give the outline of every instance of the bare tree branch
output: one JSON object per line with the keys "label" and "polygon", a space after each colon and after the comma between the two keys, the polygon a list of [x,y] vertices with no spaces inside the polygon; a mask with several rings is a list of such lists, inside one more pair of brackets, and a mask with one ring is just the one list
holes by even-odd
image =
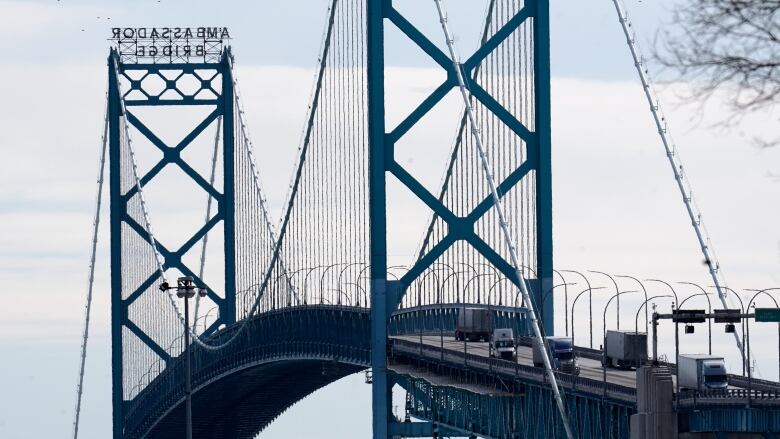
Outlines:
{"label": "bare tree branch", "polygon": [[[739,121],[745,114],[768,109],[780,105],[780,0],[690,0],[685,4],[677,7],[674,11],[672,21],[661,34],[655,49],[655,58],[659,63],[677,73],[678,79],[691,81],[694,86],[691,98],[699,102],[706,102],[717,92],[725,92],[728,97],[731,121]],[[780,144],[775,131],[759,138],[756,143],[764,147]]]}

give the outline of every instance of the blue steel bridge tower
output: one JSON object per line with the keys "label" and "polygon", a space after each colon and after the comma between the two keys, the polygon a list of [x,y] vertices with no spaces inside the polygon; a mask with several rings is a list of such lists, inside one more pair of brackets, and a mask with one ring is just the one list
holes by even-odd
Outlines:
{"label": "blue steel bridge tower", "polygon": [[[123,53],[126,48],[121,41],[117,50],[112,50],[108,59],[108,105],[110,196],[113,428],[113,438],[122,438],[125,408],[134,395],[133,387],[142,379],[150,380],[172,361],[181,348],[177,343],[183,331],[165,294],[158,289],[162,280],[151,245],[135,174],[136,161],[127,135],[131,130],[160,151],[161,159],[144,174],[138,176],[142,188],[153,184],[165,167],[174,167],[182,171],[206,196],[210,196],[215,207],[214,214],[179,247],[160,241],[155,243],[165,269],[195,278],[196,285],[205,287],[209,298],[219,308],[218,318],[203,332],[208,335],[221,325],[228,325],[236,320],[235,276],[234,169],[234,92],[230,66],[231,52],[215,42],[208,52],[197,59],[182,57],[141,58]],[[222,226],[224,245],[224,285],[212,285],[199,278],[197,268],[184,263],[183,257],[190,252],[218,225]],[[196,170],[184,157],[188,147],[209,128],[221,123],[221,188]],[[160,125],[150,125],[139,114],[147,109],[165,107],[168,116],[183,108],[208,109],[207,116],[190,128],[177,144],[164,143]],[[154,369],[138,370],[139,365],[157,365]]]}
{"label": "blue steel bridge tower", "polygon": [[[394,5],[393,0],[367,0],[367,61],[370,217],[370,232],[372,356],[373,434],[374,439],[385,439],[395,434],[404,433],[402,424],[392,422],[391,407],[392,380],[388,376],[386,357],[389,319],[409,286],[441,256],[458,242],[466,242],[509,280],[518,284],[514,269],[499,252],[499,244],[486,242],[475,230],[477,222],[494,204],[488,196],[465,216],[459,216],[438,197],[426,189],[395,157],[395,146],[431,109],[440,104],[445,95],[458,86],[455,69],[449,56],[412,24]],[[514,10],[505,22],[494,24],[494,32],[488,32],[488,23],[480,47],[459,65],[473,98],[504,126],[521,139],[526,149],[524,162],[497,183],[500,195],[504,195],[524,179],[534,179],[535,185],[536,266],[534,271],[537,279],[532,279],[536,308],[544,310],[543,321],[546,334],[554,334],[552,294],[547,295],[543,308],[544,293],[552,290],[553,264],[551,162],[550,62],[549,0],[525,0],[514,4]],[[387,281],[387,215],[387,177],[394,177],[446,224],[445,236],[417,260],[401,279]],[[385,63],[386,30],[389,25],[395,27],[446,72],[445,81],[395,127],[386,126]],[[480,64],[523,27],[528,33],[531,42],[523,48],[531,50],[533,96],[527,96],[533,103],[535,110],[531,121],[524,122],[478,79]]]}

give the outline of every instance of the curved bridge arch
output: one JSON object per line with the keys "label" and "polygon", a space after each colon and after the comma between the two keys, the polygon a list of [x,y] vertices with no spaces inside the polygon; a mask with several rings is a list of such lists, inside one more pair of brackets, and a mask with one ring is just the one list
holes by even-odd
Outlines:
{"label": "curved bridge arch", "polygon": [[[193,431],[198,437],[221,438],[253,438],[282,413],[298,401],[319,389],[348,375],[370,367],[370,314],[367,308],[326,305],[310,305],[283,308],[262,313],[248,321],[235,340],[223,349],[211,351],[192,345]],[[184,437],[184,363],[181,357],[173,360],[162,373],[125,406],[124,434],[126,438],[155,438]],[[481,304],[442,304],[399,310],[391,320],[389,331],[396,335],[429,331],[434,322],[449,321],[452,330],[462,307],[483,307],[492,309],[497,323],[518,329],[518,334],[524,334],[525,311]],[[239,322],[220,331],[208,339],[210,344],[219,344],[233,335],[243,323]]]}
{"label": "curved bridge arch", "polygon": [[[252,438],[292,405],[313,392],[345,376],[367,368],[370,362],[370,331],[368,310],[363,308],[314,305],[267,312],[250,320],[236,340],[222,350],[210,351],[197,347],[192,348],[193,428],[197,436],[215,438]],[[181,357],[173,362],[126,406],[125,438],[179,437],[184,435],[184,363]],[[209,339],[212,344],[231,336],[241,326],[240,322],[221,331]]]}

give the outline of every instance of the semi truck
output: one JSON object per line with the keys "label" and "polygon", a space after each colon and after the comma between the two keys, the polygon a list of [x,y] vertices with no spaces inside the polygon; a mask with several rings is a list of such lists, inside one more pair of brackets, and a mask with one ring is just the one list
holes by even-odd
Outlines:
{"label": "semi truck", "polygon": [[[576,357],[574,353],[572,338],[549,336],[544,338],[547,344],[552,368],[568,374],[578,375],[580,371]],[[533,363],[535,367],[543,367],[543,362],[542,351],[536,338],[532,340],[533,350]]]}
{"label": "semi truck", "polygon": [[479,341],[481,340],[488,341],[493,329],[492,313],[489,309],[477,308],[469,308],[465,307],[460,309],[455,332],[455,339],[461,341],[465,340],[472,341]]}
{"label": "semi truck", "polygon": [[643,332],[638,332],[626,330],[608,330],[604,342],[605,355],[602,363],[607,366],[621,368],[638,368],[647,360],[647,334]]}
{"label": "semi truck", "polygon": [[515,353],[515,342],[512,328],[500,328],[493,331],[491,338],[491,355],[495,357],[510,360],[514,359]]}
{"label": "semi truck", "polygon": [[699,391],[704,390],[726,389],[728,385],[727,373],[724,359],[722,356],[718,356],[703,354],[680,354],[677,369],[678,379],[680,388],[695,390]]}

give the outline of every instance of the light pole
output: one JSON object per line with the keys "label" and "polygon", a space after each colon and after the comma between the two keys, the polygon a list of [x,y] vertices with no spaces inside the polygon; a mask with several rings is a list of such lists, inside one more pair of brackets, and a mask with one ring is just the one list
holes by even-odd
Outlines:
{"label": "light pole", "polygon": [[[749,289],[746,291],[754,291],[756,292],[747,305],[748,312],[751,305],[756,298],[760,294],[764,294],[771,299],[774,303],[776,308],[780,308],[780,307],[774,297],[766,291],[771,291],[780,290],[780,288],[768,288],[766,289],[757,290],[755,289]],[[749,384],[749,390],[751,389],[752,379],[751,367],[750,360],[750,353],[752,347],[748,341],[747,355]],[[778,322],[778,363],[780,368],[780,322]],[[747,336],[749,342],[749,319],[746,319],[747,327]],[[755,307],[755,304],[752,305]]]}
{"label": "light pole", "polygon": [[308,305],[308,293],[307,289],[308,279],[311,273],[317,269],[321,268],[328,267],[327,265],[320,265],[309,268],[304,278],[303,288],[304,292],[303,291],[304,299],[304,305]]}
{"label": "light pole", "polygon": [[589,295],[589,322],[591,322],[590,331],[590,337],[589,344],[590,348],[593,348],[593,333],[592,328],[593,314],[592,309],[593,311],[592,292],[592,288],[588,278],[578,271],[572,270],[561,270],[561,272],[565,272],[572,273],[576,274],[582,277],[588,287]]}
{"label": "light pole", "polygon": [[[464,286],[463,290],[465,295],[471,282],[482,277],[489,276],[493,276],[493,274],[491,273],[482,273],[474,276],[469,279]],[[477,292],[476,297],[477,295],[477,302],[479,305],[480,301],[480,296]]]}
{"label": "light pole", "polygon": [[[744,319],[740,319],[740,324],[742,335],[742,339],[743,341],[740,345],[740,349],[742,364],[742,375],[745,376],[746,374],[745,339],[746,341],[745,326]],[[731,292],[737,299],[739,303],[741,313],[744,314],[746,311],[742,300],[739,294],[735,291],[729,287],[721,286],[720,288],[728,292]],[[714,286],[710,286],[710,288],[714,288],[718,291],[718,287]],[[779,335],[779,344],[780,342],[780,333]],[[778,354],[780,357],[780,348]],[[780,366],[780,360],[779,363]]]}
{"label": "light pole", "polygon": [[[440,289],[444,288],[448,280],[454,276],[458,277],[461,273],[462,274],[466,273],[466,271],[456,271],[451,273],[443,280],[441,284]],[[466,361],[467,343],[465,335],[463,338],[464,344],[464,364]],[[455,330],[456,338],[457,340],[457,323],[456,321]],[[463,308],[465,314],[465,302]],[[443,337],[441,342],[443,347]]]}
{"label": "light pole", "polygon": [[[465,262],[456,262],[457,265],[460,265],[468,267],[476,277],[479,273],[479,271],[473,266],[472,265]],[[464,303],[468,303],[468,299],[465,288],[463,290],[463,301]],[[458,276],[456,279],[456,290],[460,292],[460,279]],[[461,270],[464,271],[465,274],[465,270]]]}
{"label": "light pole", "polygon": [[644,306],[646,309],[646,304],[650,301],[658,298],[662,298],[673,297],[672,295],[656,295],[656,296],[649,297],[651,298],[645,300],[639,307],[635,317],[635,333],[638,333],[638,318],[641,311]]}
{"label": "light pole", "polygon": [[668,282],[658,279],[645,279],[646,282],[655,282],[660,283],[668,287],[674,296],[675,298],[675,305],[680,303],[676,292],[672,286]]}
{"label": "light pole", "polygon": [[[619,297],[620,295],[629,293],[637,291],[625,291],[623,292],[619,292],[609,298],[604,308],[603,317],[603,337],[604,341],[603,352],[603,359],[602,363],[603,371],[604,394],[606,397],[606,372],[608,359],[607,354],[608,339],[606,336],[606,315],[608,307],[612,300]],[[618,318],[619,321],[619,315]]]}
{"label": "light pole", "polygon": [[337,299],[337,305],[341,305],[341,298],[342,296],[346,298],[346,303],[350,306],[352,306],[351,298],[342,290],[341,289],[329,288],[328,291],[338,292]]}
{"label": "light pole", "polygon": [[324,294],[325,290],[324,285],[324,280],[327,274],[327,273],[331,268],[342,265],[345,265],[345,263],[335,263],[327,266],[323,271],[321,275],[320,282],[320,299],[321,303],[324,298]]}
{"label": "light pole", "polygon": [[615,297],[617,297],[616,304],[617,325],[617,329],[620,330],[619,321],[620,311],[619,288],[615,280],[612,276],[607,273],[593,270],[588,270],[589,272],[603,275],[608,277],[612,282],[615,288],[616,293]]}
{"label": "light pole", "polygon": [[365,301],[366,307],[368,304],[368,299],[367,294],[364,288],[360,285],[356,283],[352,282],[347,282],[343,284],[346,285],[351,285],[356,287],[358,292],[355,304],[356,303],[355,307],[360,307],[360,293],[362,293]]}
{"label": "light pole", "polygon": [[[206,293],[205,289],[195,287],[193,278],[190,276],[178,277],[176,291],[177,297],[184,298],[185,303],[184,324],[184,335],[185,375],[185,427],[187,439],[192,439],[192,401],[191,364],[190,341],[189,312],[189,308],[188,303],[190,298],[194,297],[197,289],[199,297],[204,297]],[[171,288],[165,281],[160,285],[160,289],[165,292]]]}
{"label": "light pole", "polygon": [[[577,284],[575,283],[567,283],[567,281],[560,271],[553,269],[553,272],[558,275],[561,279],[564,286],[564,296],[565,330],[565,336],[568,337],[569,331],[568,306],[568,290],[567,286]],[[572,323],[573,326],[573,320]]]}
{"label": "light pole", "polygon": [[[616,275],[615,278],[622,278],[634,280],[641,288],[645,298],[645,304],[649,300],[648,297],[647,291],[643,283],[638,279],[632,276],[626,275]],[[648,334],[649,332],[648,327],[649,329],[648,316],[648,310],[645,306],[645,333]],[[634,332],[638,332],[636,329],[636,327]]]}
{"label": "light pole", "polygon": [[[574,314],[575,308],[577,301],[581,295],[587,292],[591,295],[593,290],[603,289],[606,287],[598,287],[594,288],[588,287],[590,288],[585,289],[577,295],[573,301],[571,309],[572,323],[572,345],[575,345],[575,328],[574,321],[575,323]],[[592,320],[589,315],[589,328],[591,344],[592,349],[592,335],[593,329]]]}
{"label": "light pole", "polygon": [[342,277],[346,271],[347,271],[351,268],[350,267],[361,265],[365,265],[365,262],[355,262],[351,263],[348,263],[344,268],[340,270],[337,281],[337,284],[338,288],[341,288]]}
{"label": "light pole", "polygon": [[[687,297],[679,304],[678,309],[681,310],[683,309],[682,306],[686,301],[694,297],[700,296],[704,296],[707,300],[708,304],[708,313],[712,313],[711,301],[709,297],[710,293],[708,293],[702,289],[703,293],[698,293]],[[711,356],[712,352],[712,340],[711,319],[707,319],[708,323],[708,352]],[[682,282],[678,282],[682,284],[686,284],[688,283]]]}
{"label": "light pole", "polygon": [[[559,284],[555,285],[548,291],[542,296],[542,300],[540,306],[540,319],[542,322],[542,327],[544,327],[544,305],[549,295],[553,293],[555,288],[563,286],[565,288],[569,285],[575,285],[575,283],[564,283]],[[568,330],[566,334],[568,337]],[[564,304],[567,306],[567,303]]]}

